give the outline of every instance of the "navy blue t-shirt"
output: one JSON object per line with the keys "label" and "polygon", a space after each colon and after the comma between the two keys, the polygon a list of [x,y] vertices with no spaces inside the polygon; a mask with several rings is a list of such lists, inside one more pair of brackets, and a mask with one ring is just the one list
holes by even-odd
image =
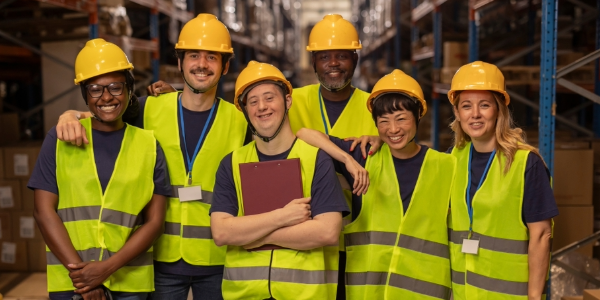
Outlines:
{"label": "navy blue t-shirt", "polygon": [[[183,119],[185,128],[185,144],[184,142],[183,131],[181,127],[181,116],[178,109],[178,122],[180,145],[184,161],[186,162],[186,148],[188,154],[191,159],[205,125],[210,114],[210,109],[205,111],[192,111],[182,106]],[[190,276],[201,276],[218,274],[223,272],[223,266],[197,266],[189,264],[182,259],[170,263],[154,261],[155,271],[170,274]],[[140,112],[134,124],[143,129],[143,124],[145,108],[147,97],[139,97],[140,108]],[[215,103],[215,108],[212,116],[208,123],[203,141],[201,141],[200,148],[201,148],[213,124],[219,107],[222,100],[218,99]],[[251,132],[247,129],[244,145],[252,140]],[[185,163],[186,172],[189,171],[188,165]]]}
{"label": "navy blue t-shirt", "polygon": [[[392,156],[397,180],[400,191],[400,196],[402,200],[404,214],[407,211],[420,173],[421,167],[424,161],[426,153],[429,147],[422,145],[420,151],[413,157],[406,159],[400,159]],[[366,159],[362,157],[362,153],[358,145],[353,151],[349,151],[352,141],[345,141],[336,137],[330,136],[329,139],[341,149],[351,155],[361,166],[365,167],[366,163]],[[355,220],[361,210],[362,204],[362,196],[352,194],[352,219]],[[346,169],[344,164],[334,160],[334,165],[337,172],[343,175],[350,185],[353,186],[354,180],[351,175]]]}
{"label": "navy blue t-shirt", "polygon": [[[92,134],[94,155],[98,176],[103,192],[104,192],[112,175],[117,157],[120,150],[125,131],[125,126],[121,129],[113,132],[104,132],[96,130],[92,130]],[[56,129],[54,126],[46,136],[43,143],[35,166],[28,183],[28,188],[35,190],[40,189],[59,195],[56,177],[56,150],[57,140]],[[156,162],[154,172],[154,194],[170,197],[171,193],[170,180],[164,154],[161,148],[157,141],[157,149]]]}
{"label": "navy blue t-shirt", "polygon": [[323,98],[324,102],[323,100],[326,110],[328,119],[330,123],[330,126],[333,127],[337,121],[348,103],[350,99],[349,97],[348,99],[341,101],[333,101]]}
{"label": "navy blue t-shirt", "polygon": [[[522,219],[524,223],[533,223],[549,219],[558,215],[558,210],[550,183],[550,175],[548,170],[540,157],[534,153],[530,152],[526,162],[524,191],[522,213]],[[491,152],[485,153],[478,152],[473,149],[471,168],[471,187],[469,192],[471,199],[473,198],[491,154]]]}
{"label": "navy blue t-shirt", "polygon": [[[343,192],[336,175],[331,157],[320,149],[317,154],[316,166],[311,188],[311,212],[313,217],[323,213],[332,212],[341,212],[344,217],[350,213],[344,197]],[[213,202],[209,213],[224,212],[236,216],[239,210],[238,201],[235,184],[233,176],[232,161],[232,154],[228,154],[221,162],[216,175],[216,180],[213,195]],[[292,148],[278,155],[266,155],[257,150],[259,161],[268,161],[286,159]]]}

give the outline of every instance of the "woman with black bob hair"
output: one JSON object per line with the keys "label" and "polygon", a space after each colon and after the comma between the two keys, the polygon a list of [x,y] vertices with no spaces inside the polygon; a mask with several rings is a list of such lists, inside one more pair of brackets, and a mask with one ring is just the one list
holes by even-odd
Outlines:
{"label": "woman with black bob hair", "polygon": [[[447,228],[448,209],[455,165],[455,159],[450,155],[436,151],[415,142],[419,120],[428,111],[421,87],[414,79],[399,70],[395,70],[377,82],[367,102],[367,107],[372,113],[382,144],[376,153],[369,152],[368,158],[358,149],[354,150],[354,142],[326,136],[314,130],[302,129],[297,133],[298,137],[324,150],[335,159],[345,164],[336,163],[336,170],[344,176],[354,188],[352,208],[353,221],[344,227],[347,256],[345,272],[347,299],[428,299],[435,298],[450,299],[450,267]],[[356,181],[365,182],[363,178],[352,178],[344,165],[352,164],[354,160],[368,171],[370,186],[357,186]]]}

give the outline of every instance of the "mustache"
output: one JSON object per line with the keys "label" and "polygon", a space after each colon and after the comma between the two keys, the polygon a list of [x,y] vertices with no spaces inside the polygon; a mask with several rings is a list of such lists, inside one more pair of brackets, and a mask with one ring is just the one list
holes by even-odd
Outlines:
{"label": "mustache", "polygon": [[213,75],[214,73],[210,70],[207,68],[196,68],[189,71],[193,74],[199,73],[203,73],[209,75]]}

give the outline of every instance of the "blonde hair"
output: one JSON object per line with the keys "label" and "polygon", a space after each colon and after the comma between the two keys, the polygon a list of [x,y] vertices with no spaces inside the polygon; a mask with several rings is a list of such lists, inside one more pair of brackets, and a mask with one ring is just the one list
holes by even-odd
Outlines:
{"label": "blonde hair", "polygon": [[[544,160],[539,153],[538,149],[530,145],[525,142],[525,134],[522,129],[515,127],[514,121],[502,95],[496,92],[490,91],[494,98],[498,109],[498,114],[495,126],[496,152],[501,153],[507,158],[504,167],[504,174],[508,173],[514,159],[515,153],[519,150],[526,150],[534,153]],[[456,118],[450,125],[454,133],[454,147],[461,149],[465,148],[466,143],[471,141],[471,137],[464,132],[459,122]],[[454,109],[458,110],[459,98],[462,91],[458,91],[454,96],[457,100],[454,105]],[[502,162],[502,156],[498,156],[501,164]]]}

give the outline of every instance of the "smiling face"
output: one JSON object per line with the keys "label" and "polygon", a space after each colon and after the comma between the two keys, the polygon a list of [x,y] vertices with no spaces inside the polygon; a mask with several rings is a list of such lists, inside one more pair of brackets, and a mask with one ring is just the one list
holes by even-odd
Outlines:
{"label": "smiling face", "polygon": [[183,73],[186,80],[194,89],[199,90],[203,93],[216,88],[218,82],[221,77],[221,73],[226,74],[229,64],[225,64],[225,70],[223,71],[222,57],[221,53],[209,51],[197,50],[186,50],[183,56],[183,60],[179,59],[180,69],[183,69]]}
{"label": "smiling face", "polygon": [[[105,74],[91,78],[85,82],[87,101],[90,112],[107,124],[123,122],[121,118],[128,106],[130,97],[127,85],[125,84],[126,78],[122,71]],[[101,94],[99,98],[92,97],[92,95]]]}
{"label": "smiling face", "polygon": [[340,89],[352,78],[354,69],[354,57],[356,54],[351,51],[345,50],[329,50],[325,51],[320,51],[314,54],[313,57],[317,75],[320,82],[328,89]]}
{"label": "smiling face", "polygon": [[260,135],[265,136],[272,136],[277,130],[280,125],[285,113],[286,105],[288,109],[291,105],[291,97],[289,94],[284,97],[280,87],[272,83],[265,83],[254,87],[247,93],[245,106],[247,111],[248,117],[251,123]]}
{"label": "smiling face", "polygon": [[413,113],[407,110],[396,110],[390,113],[385,113],[378,117],[376,123],[379,135],[383,142],[389,145],[392,153],[402,151],[412,141],[416,134],[417,130],[417,123]]}
{"label": "smiling face", "polygon": [[475,143],[490,143],[495,141],[495,135],[496,123],[498,116],[498,107],[495,99],[490,91],[464,91],[460,93],[459,98],[458,105],[454,107],[455,117],[459,122],[462,129],[471,139]]}

